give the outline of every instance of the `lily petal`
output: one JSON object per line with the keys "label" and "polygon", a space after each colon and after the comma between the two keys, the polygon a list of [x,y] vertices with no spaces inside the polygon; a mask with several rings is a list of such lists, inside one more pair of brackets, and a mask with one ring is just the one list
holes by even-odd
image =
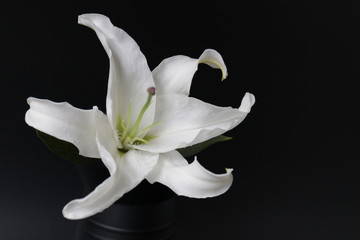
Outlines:
{"label": "lily petal", "polygon": [[84,110],[76,108],[66,102],[57,103],[47,100],[37,99],[30,97],[27,101],[31,108],[26,112],[25,119],[26,123],[31,126],[40,131],[62,140],[72,143],[79,149],[79,154],[86,157],[99,158],[100,156],[97,149],[96,138],[96,131],[98,125],[107,120],[106,116],[99,110],[95,107],[91,110]]}
{"label": "lily petal", "polygon": [[156,164],[158,159],[158,154],[151,153],[134,150],[131,150],[125,154],[119,154],[115,141],[112,140],[112,132],[109,126],[104,125],[103,130],[98,132],[97,137],[97,142],[100,155],[102,160],[110,173],[110,177],[95,188],[95,190],[82,199],[77,199],[70,202],[64,207],[63,212],[64,217],[71,219],[80,219],[88,217],[102,211],[112,205],[118,199],[138,185],[153,168]]}
{"label": "lily petal", "polygon": [[230,107],[218,107],[187,96],[175,94],[158,96],[157,101],[156,116],[155,121],[159,123],[152,127],[148,133],[150,139],[148,144],[143,144],[132,146],[137,149],[153,152],[158,152],[162,153],[189,146],[208,140],[230,130],[238,125],[244,120],[254,103],[255,99],[252,94],[248,93],[244,97],[241,105],[239,109],[235,109]]}
{"label": "lily petal", "polygon": [[157,89],[157,95],[168,94],[173,93],[185,95],[189,96],[189,93],[193,77],[198,68],[198,63],[204,63],[212,67],[221,69],[222,73],[222,81],[227,77],[227,69],[225,64],[220,54],[216,51],[212,49],[206,49],[201,55],[198,60],[196,59],[181,55],[171,57],[164,60],[153,70],[153,76]]}
{"label": "lily petal", "polygon": [[[145,58],[136,42],[123,30],[113,25],[107,16],[96,14],[86,14],[78,16],[78,23],[89,27],[95,31],[105,50],[110,60],[110,67],[108,89],[106,102],[107,114],[114,130],[117,124],[123,120],[126,122],[130,113],[131,117],[131,127],[135,122],[138,115],[146,101],[148,96],[147,89],[155,86],[150,69]],[[146,111],[138,129],[142,129],[150,125],[153,121],[155,104],[153,104]],[[131,106],[131,111],[128,110]]]}
{"label": "lily petal", "polygon": [[158,163],[146,178],[151,183],[158,182],[167,186],[179,195],[196,198],[204,198],[217,196],[222,194],[230,188],[233,180],[232,169],[226,169],[226,173],[222,174],[215,174],[202,167],[196,159],[190,164],[176,151],[160,154]]}

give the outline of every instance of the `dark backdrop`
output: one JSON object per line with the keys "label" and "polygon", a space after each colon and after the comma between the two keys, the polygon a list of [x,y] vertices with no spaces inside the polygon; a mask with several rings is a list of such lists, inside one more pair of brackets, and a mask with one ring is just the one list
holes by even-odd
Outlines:
{"label": "dark backdrop", "polygon": [[198,57],[205,48],[214,48],[221,53],[228,67],[229,78],[220,83],[220,71],[201,65],[195,76],[191,95],[217,105],[238,107],[245,91],[253,92],[257,101],[250,114],[241,125],[227,134],[235,138],[231,142],[218,144],[198,155],[200,162],[213,172],[222,172],[225,166],[234,168],[234,184],[227,193],[217,198],[202,200],[178,198],[178,239],[189,239],[293,240],[302,239],[360,239],[359,103],[357,82],[360,78],[360,5],[354,1],[240,1],[229,4],[223,1],[198,5],[168,1],[164,4],[113,1],[109,3],[50,1],[46,3],[10,1],[1,7],[0,24],[1,133],[0,186],[0,240],[19,239],[56,240],[72,239],[77,222],[64,219],[60,211],[68,201],[81,196],[81,183],[72,164],[51,154],[36,137],[34,131],[25,124],[24,115],[27,109],[26,98],[30,96],[68,102],[80,108],[91,108],[94,104],[104,110],[108,69],[108,59],[93,31],[77,24],[77,14],[96,12],[109,16],[114,24],[124,29],[138,42],[152,69],[164,58],[177,54]]}

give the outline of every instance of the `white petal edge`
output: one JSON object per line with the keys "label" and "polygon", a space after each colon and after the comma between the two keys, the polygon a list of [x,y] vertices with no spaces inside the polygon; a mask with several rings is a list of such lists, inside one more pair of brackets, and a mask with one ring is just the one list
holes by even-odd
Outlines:
{"label": "white petal edge", "polygon": [[205,198],[218,196],[226,192],[230,187],[233,181],[232,169],[226,169],[226,173],[222,174],[215,174],[202,167],[196,159],[190,164],[176,151],[171,151],[160,155],[157,165],[153,169],[146,178],[151,183],[158,182],[172,189],[176,194],[193,198]]}
{"label": "white petal edge", "polygon": [[226,79],[227,73],[227,69],[222,57],[216,50],[210,49],[206,49],[201,55],[198,59],[191,58],[186,56],[180,55],[175,56],[164,59],[152,72],[153,76],[157,89],[157,95],[168,94],[173,93],[185,95],[189,95],[191,85],[193,77],[198,68],[198,63],[203,63],[215,68],[221,69],[222,73],[222,80]]}
{"label": "white petal edge", "polygon": [[98,152],[96,141],[96,131],[98,125],[107,120],[105,115],[96,107],[90,110],[84,110],[76,108],[66,102],[57,103],[47,100],[30,97],[27,101],[30,107],[25,116],[25,122],[30,126],[40,131],[62,140],[72,143],[78,148],[79,154],[86,157],[99,158],[100,156]]}
{"label": "white petal edge", "polygon": [[159,155],[135,150],[131,150],[122,156],[118,152],[116,144],[112,139],[111,129],[104,125],[104,131],[98,132],[97,137],[98,148],[103,162],[110,172],[110,176],[93,191],[85,197],[81,199],[77,199],[70,202],[63,208],[63,214],[65,218],[74,220],[89,217],[106,209],[125,194],[137,186],[154,167],[158,160]]}
{"label": "white petal edge", "polygon": [[239,109],[228,107],[220,107],[206,103],[195,98],[192,98],[182,95],[175,94],[158,96],[155,122],[160,122],[152,127],[148,133],[151,138],[148,144],[135,145],[134,148],[152,152],[158,152],[162,153],[189,146],[209,140],[230,130],[240,124],[245,118],[250,110],[251,106],[254,102],[254,96],[247,92],[243,98],[242,103]]}
{"label": "white petal edge", "polygon": [[[94,30],[108,55],[110,63],[107,97],[106,102],[107,114],[113,129],[115,130],[118,123],[124,120],[126,126],[127,114],[131,112],[131,127],[134,124],[141,109],[147,100],[148,95],[147,88],[155,86],[152,76],[145,57],[134,39],[129,36],[125,31],[113,25],[108,17],[100,14],[83,14],[78,17],[78,23],[88,27]],[[150,125],[153,121],[155,104],[152,104],[145,113],[138,129],[142,129]],[[131,111],[127,110],[131,107]]]}

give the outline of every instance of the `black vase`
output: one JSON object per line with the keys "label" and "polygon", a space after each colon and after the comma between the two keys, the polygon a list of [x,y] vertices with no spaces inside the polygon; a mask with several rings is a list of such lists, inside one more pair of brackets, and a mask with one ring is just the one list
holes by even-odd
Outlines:
{"label": "black vase", "polygon": [[[111,206],[100,213],[85,219],[79,220],[75,240],[175,240],[175,194],[168,188],[160,184],[150,184],[145,180],[131,191],[126,194]],[[77,165],[76,167],[84,185],[84,192],[86,195],[110,175],[107,170],[101,163],[89,165]]]}

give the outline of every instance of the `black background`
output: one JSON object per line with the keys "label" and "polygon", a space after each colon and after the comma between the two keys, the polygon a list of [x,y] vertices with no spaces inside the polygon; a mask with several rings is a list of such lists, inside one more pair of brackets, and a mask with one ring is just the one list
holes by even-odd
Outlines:
{"label": "black background", "polygon": [[51,154],[36,137],[34,131],[24,123],[24,115],[27,109],[26,98],[30,96],[68,102],[79,108],[90,108],[95,105],[104,110],[108,72],[108,58],[93,31],[77,24],[77,14],[96,12],[109,16],[114,24],[128,32],[139,44],[152,70],[166,57],[182,54],[197,58],[205,48],[214,48],[221,53],[228,67],[229,76],[224,82],[220,82],[221,72],[205,66],[200,67],[194,78],[191,95],[216,105],[238,107],[244,92],[255,94],[257,102],[244,122],[226,135],[234,137],[232,141],[216,145],[198,155],[199,161],[210,170],[221,173],[226,166],[234,168],[234,184],[228,192],[220,197],[204,200],[178,198],[178,239],[239,239],[243,240],[284,239],[360,239],[359,104],[357,83],[360,78],[360,4],[355,1],[241,1],[230,4],[224,1],[202,4],[169,1],[165,3],[126,3],[119,1],[83,2],[49,1],[45,3],[12,1],[1,7],[0,26],[1,134],[0,183],[0,240],[18,239],[59,240],[72,239],[77,222],[64,219],[61,214],[62,207],[70,200],[81,197],[81,184],[72,164]]}

